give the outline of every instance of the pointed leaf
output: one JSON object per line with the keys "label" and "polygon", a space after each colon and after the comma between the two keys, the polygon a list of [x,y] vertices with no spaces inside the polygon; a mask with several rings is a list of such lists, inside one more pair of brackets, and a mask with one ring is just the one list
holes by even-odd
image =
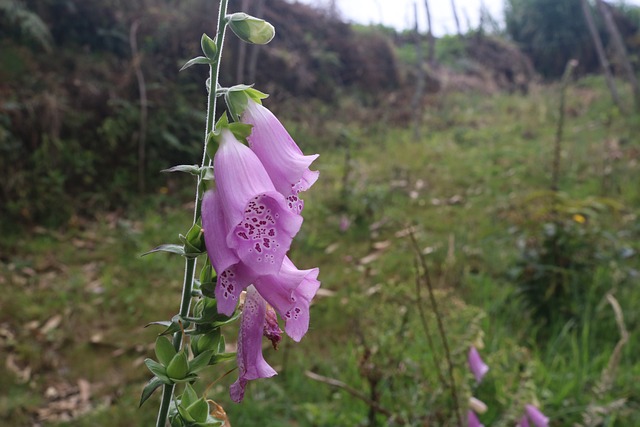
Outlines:
{"label": "pointed leaf", "polygon": [[214,354],[214,350],[206,350],[200,354],[200,355],[193,359],[189,363],[189,373],[194,374],[200,371],[209,365],[209,362]]}
{"label": "pointed leaf", "polygon": [[206,57],[200,56],[191,59],[184,64],[180,69],[179,71],[182,71],[194,65],[201,64],[212,64],[212,61]]}
{"label": "pointed leaf", "polygon": [[197,401],[198,399],[197,393],[195,391],[189,383],[187,383],[184,391],[181,398],[181,405],[188,407]]}
{"label": "pointed leaf", "polygon": [[190,374],[188,375],[182,379],[172,379],[173,382],[178,383],[190,383],[195,381],[198,379],[198,375],[196,374]]}
{"label": "pointed leaf", "polygon": [[201,47],[203,52],[208,59],[212,60],[216,57],[217,51],[217,47],[215,41],[205,34],[203,34],[201,40]]}
{"label": "pointed leaf", "polygon": [[178,405],[178,410],[179,414],[182,418],[182,419],[190,424],[195,422],[195,421],[188,411],[187,408],[182,405]]}
{"label": "pointed leaf", "polygon": [[156,341],[155,348],[156,357],[161,364],[166,367],[170,363],[177,353],[172,343],[166,338],[162,336],[159,336]]}
{"label": "pointed leaf", "polygon": [[168,365],[166,369],[166,374],[170,379],[175,380],[179,380],[185,378],[189,372],[189,366],[187,356],[184,350],[176,354]]}
{"label": "pointed leaf", "polygon": [[178,254],[184,256],[185,254],[184,248],[182,245],[172,244],[163,244],[147,252],[142,254],[141,256],[145,256],[153,253],[160,252],[165,252]]}
{"label": "pointed leaf", "polygon": [[164,366],[152,359],[147,358],[144,362],[148,369],[155,375],[161,379],[166,383],[170,384],[171,382],[167,374]]}
{"label": "pointed leaf", "polygon": [[200,174],[200,167],[196,165],[177,165],[170,168],[161,170],[160,172],[165,173],[182,172],[191,174],[197,176]]}
{"label": "pointed leaf", "polygon": [[188,412],[197,423],[206,422],[208,415],[209,410],[209,406],[205,399],[201,398],[187,408]]}
{"label": "pointed leaf", "polygon": [[220,353],[218,354],[214,354],[209,362],[209,365],[214,365],[231,360],[235,359],[236,357],[236,353]]}
{"label": "pointed leaf", "polygon": [[142,392],[141,399],[139,405],[140,408],[146,400],[153,394],[156,389],[165,383],[158,377],[154,376],[149,381],[145,386]]}

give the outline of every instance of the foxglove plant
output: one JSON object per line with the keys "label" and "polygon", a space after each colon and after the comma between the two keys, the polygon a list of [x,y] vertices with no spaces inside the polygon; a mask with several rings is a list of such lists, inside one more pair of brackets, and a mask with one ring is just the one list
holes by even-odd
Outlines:
{"label": "foxglove plant", "polygon": [[[279,121],[261,102],[267,95],[243,84],[224,89],[219,84],[220,59],[227,25],[242,41],[266,45],[275,35],[273,27],[263,20],[242,13],[226,14],[228,0],[221,0],[216,38],[203,35],[201,42],[204,55],[187,61],[183,69],[199,64],[209,65],[207,118],[203,159],[200,166],[179,165],[165,171],[189,172],[197,177],[197,185],[193,225],[185,235],[179,235],[183,245],[164,244],[148,253],[163,251],[182,255],[185,259],[184,283],[179,313],[169,321],[152,322],[166,327],[156,341],[156,360],[148,359],[144,362],[154,375],[142,392],[141,405],[162,385],[163,391],[156,427],[165,427],[168,418],[172,426],[220,426],[225,421],[213,416],[206,396],[199,397],[189,383],[197,380],[199,371],[208,366],[236,358],[239,376],[230,389],[231,400],[242,401],[247,381],[274,376],[276,372],[265,360],[262,353],[262,336],[267,337],[276,348],[283,336],[276,315],[283,319],[285,332],[295,341],[300,341],[309,328],[309,306],[319,287],[318,269],[299,270],[287,255],[293,239],[301,227],[303,203],[298,194],[310,188],[319,176],[308,168],[318,155],[305,156]],[[221,327],[241,317],[236,353],[227,353]],[[233,123],[224,114],[214,127],[217,97],[224,95]],[[205,253],[207,257],[202,266],[199,281],[195,280],[196,259]],[[175,385],[187,382],[181,396],[174,396]],[[173,335],[171,342],[163,335]],[[190,346],[183,346],[188,337]]]}

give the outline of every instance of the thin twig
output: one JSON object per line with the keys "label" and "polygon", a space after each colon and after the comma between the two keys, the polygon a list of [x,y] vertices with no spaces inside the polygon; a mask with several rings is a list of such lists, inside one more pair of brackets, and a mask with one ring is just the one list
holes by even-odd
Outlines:
{"label": "thin twig", "polygon": [[147,124],[148,118],[148,104],[146,84],[143,72],[141,67],[142,55],[139,53],[137,45],[137,32],[141,21],[137,18],[133,23],[130,28],[129,40],[132,53],[132,62],[135,72],[138,87],[140,102],[140,116],[138,142],[138,189],[140,193],[144,193],[145,189],[145,175],[146,153]]}
{"label": "thin twig", "polygon": [[415,279],[417,302],[418,309],[422,324],[427,340],[429,346],[431,350],[431,359],[440,382],[443,389],[447,389],[447,383],[440,369],[441,364],[436,355],[435,347],[423,304],[421,292],[421,280],[418,262],[415,258],[414,263],[416,271]]}
{"label": "thin twig", "polygon": [[386,408],[382,407],[379,403],[374,401],[358,390],[339,380],[332,378],[323,376],[310,371],[306,371],[305,375],[313,380],[327,384],[344,390],[353,396],[361,400],[371,407],[373,407],[382,414],[392,419],[396,422],[403,425],[407,423],[405,420],[399,416],[394,414]]}
{"label": "thin twig", "polygon": [[424,256],[421,252],[413,231],[410,231],[409,236],[412,243],[418,260],[423,271],[423,280],[427,287],[432,308],[436,317],[440,336],[445,352],[446,359],[448,364],[448,368],[450,383],[450,390],[457,422],[459,426],[463,426],[462,417],[459,404],[456,385],[454,375],[453,365],[441,314],[434,294],[433,287],[430,277],[427,263]]}

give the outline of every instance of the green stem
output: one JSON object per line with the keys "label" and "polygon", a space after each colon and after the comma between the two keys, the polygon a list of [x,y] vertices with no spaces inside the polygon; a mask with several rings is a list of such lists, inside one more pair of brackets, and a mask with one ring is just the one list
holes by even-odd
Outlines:
{"label": "green stem", "polygon": [[[201,166],[211,163],[211,159],[208,159],[207,150],[208,135],[213,131],[217,100],[217,90],[220,67],[220,62],[226,28],[226,19],[228,0],[221,0],[220,4],[216,40],[216,56],[214,62],[210,67],[210,86],[207,105],[207,115],[203,154]],[[190,309],[196,262],[196,258],[187,258],[185,262],[185,273],[179,314],[182,318],[188,316]],[[165,427],[169,409],[173,396],[175,385],[164,385],[162,399],[155,427]],[[201,206],[202,201],[200,196],[203,180],[199,176],[196,190],[193,223],[197,222],[200,216]],[[182,331],[174,333],[173,340],[174,348],[179,351],[182,344]]]}

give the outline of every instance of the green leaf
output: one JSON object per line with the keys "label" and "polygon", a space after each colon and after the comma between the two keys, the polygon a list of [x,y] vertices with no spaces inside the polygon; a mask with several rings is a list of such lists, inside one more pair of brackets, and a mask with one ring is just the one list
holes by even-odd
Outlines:
{"label": "green leaf", "polygon": [[218,343],[218,347],[216,353],[224,353],[226,348],[226,344],[224,336],[221,335],[220,339]]}
{"label": "green leaf", "polygon": [[245,91],[250,98],[256,102],[260,104],[261,104],[261,100],[267,98],[269,95],[258,90],[254,88],[251,87],[245,90]]}
{"label": "green leaf", "polygon": [[220,340],[222,337],[219,327],[211,331],[204,334],[198,336],[194,346],[194,341],[192,338],[192,347],[196,347],[195,348],[194,354],[198,355],[205,351],[209,350],[213,350],[214,352],[218,352]]}
{"label": "green leaf", "polygon": [[195,421],[187,409],[187,408],[182,405],[178,405],[178,411],[183,420],[189,423],[190,426],[190,424],[195,422]]}
{"label": "green leaf", "polygon": [[201,169],[201,173],[200,175],[203,180],[211,181],[214,180],[214,176],[213,172],[214,168],[211,166],[207,166]]}
{"label": "green leaf", "polygon": [[241,116],[247,107],[249,100],[248,96],[244,90],[230,90],[225,94],[225,101],[230,112],[235,121],[239,121]]}
{"label": "green leaf", "polygon": [[199,279],[200,283],[200,289],[204,295],[210,298],[215,298],[215,289],[217,278],[215,271],[212,266],[208,261],[201,270]]}
{"label": "green leaf", "polygon": [[160,172],[164,173],[168,173],[179,172],[189,173],[196,176],[200,175],[201,171],[201,168],[196,165],[177,165],[170,168],[161,170]]}
{"label": "green leaf", "polygon": [[185,247],[184,245],[185,254],[189,256],[196,256],[201,254],[205,252],[206,248],[205,249],[204,235],[201,226],[197,224],[194,224],[187,233],[188,234],[184,237],[185,241]]}
{"label": "green leaf", "polygon": [[228,361],[236,358],[236,354],[235,352],[233,353],[222,353],[214,354],[209,362],[209,365],[214,365]]}
{"label": "green leaf", "polygon": [[143,389],[139,406],[140,408],[147,399],[153,394],[156,389],[166,383],[156,376],[153,376],[148,382]]}
{"label": "green leaf", "polygon": [[166,369],[166,374],[170,379],[175,380],[180,380],[185,378],[189,372],[189,368],[188,359],[185,351],[183,350],[176,354],[168,365]]}
{"label": "green leaf", "polygon": [[217,47],[214,40],[205,34],[203,34],[201,40],[201,47],[203,52],[208,59],[211,60],[215,59],[217,52]]}
{"label": "green leaf", "polygon": [[186,409],[196,422],[201,423],[206,421],[209,414],[209,405],[203,397],[198,400]]}
{"label": "green leaf", "polygon": [[154,253],[159,252],[164,252],[173,253],[185,256],[185,251],[183,245],[171,244],[163,244],[149,251],[142,254],[141,257]]}
{"label": "green leaf", "polygon": [[194,403],[198,400],[198,398],[197,394],[190,384],[186,383],[185,389],[181,397],[181,401],[180,403],[186,407],[188,407]]}
{"label": "green leaf", "polygon": [[208,366],[211,359],[214,353],[214,350],[206,350],[200,354],[200,355],[193,359],[189,363],[189,374],[193,374],[197,373]]}
{"label": "green leaf", "polygon": [[200,56],[191,59],[184,64],[180,69],[179,71],[182,71],[194,65],[203,64],[207,64],[212,65],[213,61],[206,57]]}
{"label": "green leaf", "polygon": [[229,124],[229,129],[234,135],[237,139],[241,141],[246,140],[252,131],[253,125],[237,122]]}
{"label": "green leaf", "polygon": [[148,369],[165,383],[170,384],[172,383],[170,379],[167,374],[165,367],[161,364],[152,359],[146,358],[144,362]]}
{"label": "green leaf", "polygon": [[[175,315],[172,321],[158,321],[152,322],[144,326],[146,327],[154,325],[164,326],[166,329],[158,335],[165,335],[172,334],[181,330],[180,324],[178,322],[182,320],[179,315]],[[183,328],[188,328],[191,324],[188,322],[183,322]]]}
{"label": "green leaf", "polygon": [[172,379],[173,382],[178,383],[190,383],[195,381],[198,379],[198,375],[196,374],[190,374],[181,379]]}
{"label": "green leaf", "polygon": [[161,364],[166,367],[170,363],[177,353],[172,343],[166,338],[162,336],[159,336],[156,341],[155,348],[156,357]]}

